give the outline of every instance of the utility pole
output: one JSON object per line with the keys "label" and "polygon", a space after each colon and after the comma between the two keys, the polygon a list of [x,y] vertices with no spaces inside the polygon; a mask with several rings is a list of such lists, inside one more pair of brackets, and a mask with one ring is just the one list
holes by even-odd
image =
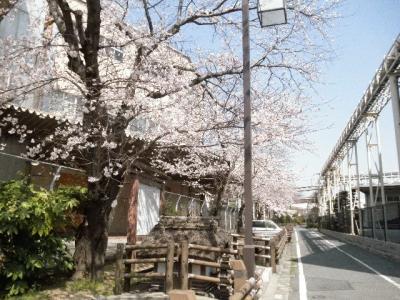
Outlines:
{"label": "utility pole", "polygon": [[251,121],[251,109],[250,86],[250,64],[249,31],[249,0],[242,0],[242,36],[243,58],[243,85],[244,107],[244,195],[245,209],[244,213],[245,217],[245,240],[243,252],[244,261],[247,270],[247,274],[249,278],[254,276],[255,263],[254,246],[252,232],[253,206],[252,191],[252,144]]}

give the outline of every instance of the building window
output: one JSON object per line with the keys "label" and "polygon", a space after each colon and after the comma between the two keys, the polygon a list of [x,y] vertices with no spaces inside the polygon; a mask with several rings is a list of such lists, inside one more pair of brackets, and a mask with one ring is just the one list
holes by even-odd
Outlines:
{"label": "building window", "polygon": [[122,62],[123,60],[123,50],[121,47],[117,47],[113,45],[116,44],[112,41],[104,37],[101,37],[100,42],[100,44],[103,48],[104,46],[104,53],[109,57],[110,57],[119,62]]}
{"label": "building window", "polygon": [[119,47],[114,47],[110,48],[114,51],[114,59],[118,61],[118,62],[122,62],[123,60],[123,52],[121,48]]}

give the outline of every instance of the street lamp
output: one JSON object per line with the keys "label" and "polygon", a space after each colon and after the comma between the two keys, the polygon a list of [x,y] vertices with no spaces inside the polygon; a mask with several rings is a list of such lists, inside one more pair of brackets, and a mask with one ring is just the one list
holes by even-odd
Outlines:
{"label": "street lamp", "polygon": [[257,12],[261,27],[265,27],[283,24],[287,24],[287,20],[286,5],[285,0],[258,0]]}
{"label": "street lamp", "polygon": [[[244,213],[245,217],[245,240],[243,252],[244,262],[246,266],[248,277],[254,277],[255,262],[254,247],[252,232],[253,209],[252,188],[252,144],[251,121],[250,77],[250,65],[249,32],[249,0],[242,0],[242,35],[243,57],[243,83],[244,105],[244,195],[245,209]],[[283,24],[287,22],[285,0],[258,0],[257,11],[260,21],[262,27]]]}

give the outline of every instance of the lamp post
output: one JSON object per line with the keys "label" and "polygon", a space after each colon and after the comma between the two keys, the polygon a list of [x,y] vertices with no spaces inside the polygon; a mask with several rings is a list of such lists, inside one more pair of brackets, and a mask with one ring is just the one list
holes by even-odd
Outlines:
{"label": "lamp post", "polygon": [[[243,83],[244,105],[244,195],[245,209],[244,213],[245,217],[245,240],[243,252],[244,262],[246,266],[248,277],[254,277],[255,262],[254,247],[252,232],[253,206],[252,191],[252,144],[251,121],[250,77],[249,20],[249,0],[242,0],[242,36],[243,58]],[[286,23],[287,19],[286,14],[285,0],[258,0],[257,10],[261,27],[272,26]]]}

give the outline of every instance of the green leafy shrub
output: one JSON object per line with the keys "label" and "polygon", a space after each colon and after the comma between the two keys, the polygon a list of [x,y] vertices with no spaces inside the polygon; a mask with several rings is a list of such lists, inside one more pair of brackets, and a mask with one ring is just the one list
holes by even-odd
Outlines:
{"label": "green leafy shrub", "polygon": [[64,272],[72,269],[73,265],[64,240],[56,231],[67,226],[72,210],[76,208],[84,193],[84,189],[62,189],[52,192],[42,189],[37,189],[23,180],[0,183],[0,290],[5,289],[9,295],[17,295],[36,287],[43,278],[57,272]]}
{"label": "green leafy shrub", "polygon": [[297,213],[294,217],[294,222],[299,225],[301,225],[305,223],[305,219],[303,215],[297,215]]}

